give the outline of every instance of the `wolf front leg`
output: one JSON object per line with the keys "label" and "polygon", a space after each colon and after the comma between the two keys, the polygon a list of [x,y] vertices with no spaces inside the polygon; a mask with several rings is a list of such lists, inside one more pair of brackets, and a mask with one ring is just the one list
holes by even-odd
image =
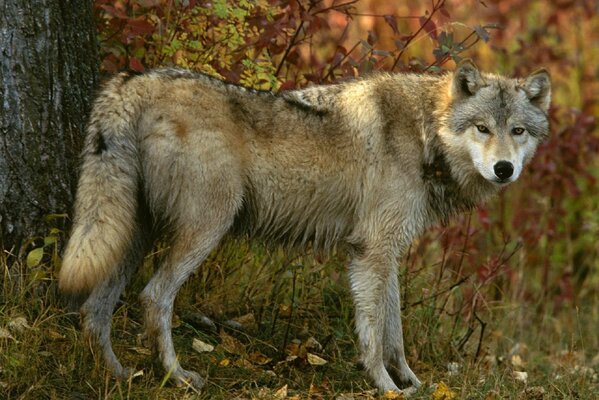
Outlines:
{"label": "wolf front leg", "polygon": [[422,384],[408,365],[405,356],[401,316],[400,299],[399,282],[397,273],[393,273],[388,277],[387,284],[385,307],[386,317],[385,321],[384,342],[385,364],[387,369],[393,377],[403,384],[410,384],[417,389]]}
{"label": "wolf front leg", "polygon": [[396,246],[383,246],[379,245],[368,248],[350,263],[349,274],[352,294],[354,299],[356,327],[361,349],[361,360],[366,370],[378,388],[383,391],[389,390],[402,392],[393,380],[385,366],[385,361],[398,359],[399,363],[403,362],[411,374],[406,377],[415,385],[420,383],[405,362],[403,354],[403,341],[399,308],[399,296],[397,278],[397,264],[395,252],[391,250]]}

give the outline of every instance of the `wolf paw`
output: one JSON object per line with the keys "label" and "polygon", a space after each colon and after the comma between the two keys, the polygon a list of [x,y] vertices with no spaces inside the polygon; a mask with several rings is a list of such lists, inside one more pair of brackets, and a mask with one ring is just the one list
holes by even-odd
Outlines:
{"label": "wolf paw", "polygon": [[404,386],[407,385],[411,385],[412,388],[416,389],[421,386],[421,382],[409,367],[403,368],[392,366],[388,366],[387,369],[394,381],[394,382]]}
{"label": "wolf paw", "polygon": [[197,390],[201,389],[205,383],[204,379],[196,372],[180,369],[180,370],[172,374],[171,379],[178,387],[185,387],[183,388],[191,387]]}

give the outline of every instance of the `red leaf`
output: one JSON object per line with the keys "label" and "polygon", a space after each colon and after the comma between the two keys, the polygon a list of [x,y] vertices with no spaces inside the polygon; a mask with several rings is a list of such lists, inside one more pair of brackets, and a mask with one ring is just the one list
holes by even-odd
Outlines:
{"label": "red leaf", "polygon": [[399,32],[397,24],[397,20],[395,16],[391,15],[385,15],[384,18],[385,22],[390,26],[395,34],[399,34]]}
{"label": "red leaf", "polygon": [[433,40],[437,40],[437,28],[435,23],[430,19],[422,15],[419,19],[421,26],[429,35]]}
{"label": "red leaf", "polygon": [[131,57],[129,61],[129,68],[134,71],[141,72],[143,72],[145,69],[143,65],[138,58],[134,57]]}
{"label": "red leaf", "polygon": [[155,27],[144,18],[141,17],[137,19],[132,19],[127,22],[127,27],[131,36],[140,36],[148,34],[154,32]]}

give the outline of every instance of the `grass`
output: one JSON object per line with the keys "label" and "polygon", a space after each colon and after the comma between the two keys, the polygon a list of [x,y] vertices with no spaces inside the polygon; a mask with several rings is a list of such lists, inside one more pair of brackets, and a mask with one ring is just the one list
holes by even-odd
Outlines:
{"label": "grass", "polygon": [[[149,256],[116,310],[113,325],[113,344],[123,364],[144,372],[127,382],[117,382],[105,371],[94,350],[82,337],[78,316],[61,307],[54,278],[48,273],[49,267],[28,268],[21,264],[2,265],[4,275],[0,312],[0,396],[7,399],[241,399],[326,398],[349,399],[392,398],[379,395],[357,365],[356,338],[353,332],[352,309],[345,273],[346,261],[341,256],[322,261],[309,255],[289,260],[281,250],[269,250],[243,242],[229,242],[216,252],[200,271],[180,292],[173,324],[174,339],[182,364],[209,378],[201,393],[165,384],[163,372],[155,366],[142,338],[142,317],[136,295],[151,275],[161,252]],[[599,324],[599,300],[596,293],[577,307],[555,308],[547,304],[503,301],[490,302],[476,311],[476,318],[468,317],[468,309],[458,307],[477,284],[465,281],[448,290],[457,281],[448,277],[439,280],[439,266],[411,269],[401,280],[408,283],[405,293],[406,304],[413,303],[404,312],[408,359],[425,386],[412,397],[418,399],[599,398],[599,346],[596,329]],[[194,339],[213,345],[214,350],[200,354],[191,347]],[[201,314],[209,315],[218,324],[215,331],[201,322]],[[527,373],[526,383],[520,375],[514,371]]]}

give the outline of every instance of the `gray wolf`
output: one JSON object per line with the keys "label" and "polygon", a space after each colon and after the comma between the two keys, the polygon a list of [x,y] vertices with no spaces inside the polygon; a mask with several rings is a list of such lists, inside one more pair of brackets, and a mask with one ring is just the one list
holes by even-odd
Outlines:
{"label": "gray wolf", "polygon": [[111,314],[121,292],[158,234],[169,239],[170,247],[165,260],[139,296],[144,309],[146,333],[159,360],[174,382],[201,387],[204,379],[179,365],[171,337],[171,320],[174,300],[179,288],[229,232],[242,233],[268,241],[327,250],[341,243],[350,251],[349,280],[355,308],[355,322],[364,368],[378,389],[400,391],[401,385],[420,386],[420,382],[406,362],[400,314],[398,262],[413,239],[429,227],[479,203],[517,179],[549,131],[547,115],[551,96],[550,76],[542,69],[521,80],[480,72],[471,61],[464,61],[452,72],[437,76],[381,73],[345,82],[274,94],[231,85],[203,75],[176,69],[158,70],[135,76],[123,73],[108,81],[95,102],[84,147],[72,232],[59,275],[59,288],[66,293],[90,293],[81,309],[84,332],[100,346],[106,366],[119,378],[129,375],[113,352],[110,337]]}

